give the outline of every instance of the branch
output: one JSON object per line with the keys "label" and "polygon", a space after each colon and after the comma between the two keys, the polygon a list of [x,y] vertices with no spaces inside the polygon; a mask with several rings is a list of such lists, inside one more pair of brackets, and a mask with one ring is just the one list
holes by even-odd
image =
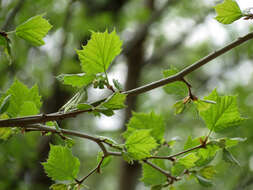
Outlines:
{"label": "branch", "polygon": [[164,159],[172,161],[175,161],[175,157],[179,156],[186,153],[190,152],[197,149],[204,148],[205,148],[206,144],[201,144],[197,146],[186,150],[175,154],[174,155],[166,156],[152,156],[145,159]]}
{"label": "branch", "polygon": [[[139,94],[143,93],[173,82],[182,80],[182,78],[196,70],[202,66],[206,64],[225,53],[234,48],[253,38],[253,32],[250,33],[240,38],[239,38],[233,42],[222,48],[210,54],[191,65],[187,67],[178,73],[172,76],[159,80],[143,86],[127,91],[123,92],[123,93],[128,95],[129,96],[135,96]],[[43,114],[32,116],[23,117],[0,120],[0,127],[9,127],[22,126],[30,124],[41,123],[49,121],[53,121],[68,118],[75,117],[80,114],[85,112],[89,112],[92,110],[75,110],[67,113],[63,113],[59,112],[48,114]],[[95,106],[99,105],[102,102],[106,100],[106,98],[95,102],[91,105]]]}
{"label": "branch", "polygon": [[244,36],[239,38],[233,42],[222,48],[210,54],[191,65],[187,67],[178,73],[174,75],[151,83],[140,87],[135,89],[130,90],[123,93],[130,95],[128,96],[131,96],[137,95],[148,91],[149,91],[167,84],[170,83],[177,81],[179,81],[184,77],[190,73],[196,70],[202,66],[208,63],[214,59],[227,52],[236,47],[253,38],[253,32],[251,32]]}
{"label": "branch", "polygon": [[[43,124],[35,124],[31,125],[21,126],[21,128],[24,128],[26,132],[32,131],[36,131],[51,132],[57,134],[64,134],[78,137],[90,140],[98,144],[98,145],[101,149],[103,151],[104,155],[109,155],[120,156],[120,153],[116,152],[112,152],[108,151],[103,143],[104,143],[104,141],[98,137],[96,137],[83,133],[71,130],[64,129],[60,129],[60,131],[55,128],[42,125]],[[113,148],[115,147],[110,145],[112,144],[107,143],[105,143],[108,145]]]}

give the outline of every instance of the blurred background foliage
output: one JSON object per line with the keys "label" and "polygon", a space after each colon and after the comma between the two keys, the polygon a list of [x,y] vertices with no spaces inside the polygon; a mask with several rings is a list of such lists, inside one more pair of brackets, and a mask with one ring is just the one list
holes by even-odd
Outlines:
{"label": "blurred background foliage", "polygon": [[[6,56],[1,51],[0,64],[0,92],[4,92],[11,84],[16,77],[29,86],[37,83],[43,99],[43,106],[42,113],[56,112],[77,90],[69,86],[64,86],[55,78],[62,73],[81,73],[79,62],[75,50],[86,44],[92,31],[116,30],[124,42],[123,53],[117,59],[110,69],[109,79],[116,78],[124,85],[126,90],[163,78],[162,72],[172,65],[180,69],[191,64],[209,53],[248,32],[252,29],[251,21],[238,21],[231,25],[225,26],[212,19],[215,15],[212,7],[219,1],[197,0],[187,1],[163,0],[35,0],[0,0],[0,25],[3,31],[13,31],[17,25],[35,15],[45,13],[53,28],[45,39],[46,44],[39,48],[31,46],[22,40],[10,35],[13,58],[11,66]],[[214,187],[208,189],[239,190],[249,190],[253,188],[253,135],[252,104],[253,94],[252,77],[253,67],[252,62],[253,48],[253,40],[213,61],[187,77],[188,81],[192,84],[194,94],[200,97],[207,95],[216,87],[221,94],[237,94],[242,115],[248,118],[244,124],[232,131],[227,131],[225,135],[232,137],[246,137],[247,141],[231,150],[240,163],[242,167],[232,166],[220,160],[221,154],[213,162],[218,164]],[[164,116],[167,128],[166,140],[177,139],[172,151],[181,150],[188,136],[196,137],[206,135],[207,131],[192,105],[181,115],[175,116],[172,107],[178,97],[168,95],[160,88],[138,96],[130,98],[127,102],[128,108],[109,118],[105,117],[95,118],[91,115],[86,114],[61,122],[61,127],[82,131],[87,133],[111,137],[119,142],[123,140],[121,134],[125,128],[125,124],[131,116],[131,110],[146,112],[154,111]],[[49,147],[49,143],[55,144],[63,142],[55,136],[41,136],[38,132],[18,135],[0,144],[0,190],[9,190],[48,189],[51,182],[44,173],[40,163],[46,160]],[[129,166],[118,158],[114,158],[109,166],[103,170],[102,176],[97,174],[89,178],[85,184],[96,190],[145,190],[150,188],[144,186],[139,180],[141,176],[141,168],[136,164]],[[76,139],[74,153],[81,161],[81,174],[85,175],[95,166],[97,153],[99,149],[95,143],[84,140]],[[199,190],[204,188],[192,180],[186,178],[176,185],[176,189],[185,190],[191,189]],[[88,88],[89,102],[105,96],[110,92],[103,90],[95,90]]]}

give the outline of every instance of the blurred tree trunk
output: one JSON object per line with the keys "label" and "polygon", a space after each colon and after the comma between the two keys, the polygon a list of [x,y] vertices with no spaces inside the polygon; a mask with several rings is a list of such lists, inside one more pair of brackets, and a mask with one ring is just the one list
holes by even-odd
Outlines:
{"label": "blurred tree trunk", "polygon": [[[139,83],[141,75],[141,71],[144,64],[144,58],[145,54],[144,43],[146,39],[148,32],[149,31],[145,31],[145,32],[141,37],[135,44],[135,46],[131,48],[132,49],[128,51],[126,55],[128,67],[126,84],[125,86],[125,90],[128,90],[133,89],[139,86]],[[122,161],[121,164],[121,170],[120,168],[121,173],[119,181],[119,190],[135,190],[139,179],[140,173],[140,166],[136,161],[135,163],[131,165],[124,161]],[[126,103],[127,107],[125,111],[124,122],[122,128],[123,131],[127,130],[126,129],[126,124],[131,117],[132,115],[132,111],[138,110],[137,109],[136,104],[137,100],[137,96],[130,96],[129,98],[128,96]],[[152,10],[154,7],[154,0],[149,0],[145,3],[147,7]]]}

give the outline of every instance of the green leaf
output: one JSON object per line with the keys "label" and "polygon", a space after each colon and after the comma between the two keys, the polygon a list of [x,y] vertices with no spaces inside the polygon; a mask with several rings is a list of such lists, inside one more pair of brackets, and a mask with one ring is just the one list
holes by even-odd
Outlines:
{"label": "green leaf", "polygon": [[175,176],[179,176],[183,173],[186,168],[184,165],[178,162],[177,162],[172,166],[171,171],[172,175]]}
{"label": "green leaf", "polygon": [[127,139],[125,144],[127,151],[131,156],[133,158],[137,160],[140,160],[152,155],[149,153],[158,146],[158,145],[153,137],[151,136],[150,131],[151,130],[144,129],[142,130],[138,130],[132,133]]}
{"label": "green leaf", "polygon": [[183,165],[184,167],[185,165],[185,168],[189,169],[195,166],[195,163],[198,159],[199,161],[199,158],[196,153],[190,153],[182,157],[180,157],[177,161],[177,162]]}
{"label": "green leaf", "polygon": [[215,18],[215,19],[221,23],[226,24],[230,24],[244,16],[240,8],[235,0],[225,0],[224,2],[219,4],[214,7],[216,11],[217,15]]}
{"label": "green leaf", "polygon": [[77,105],[77,107],[79,110],[83,110],[83,111],[92,109],[94,107],[92,105],[84,103],[81,103]]}
{"label": "green leaf", "polygon": [[210,180],[211,178],[212,180],[215,174],[216,174],[216,170],[215,170],[214,166],[210,166],[212,165],[208,166],[207,166],[201,169],[199,172],[201,175],[202,176],[205,178]]}
{"label": "green leaf", "polygon": [[126,94],[122,94],[122,93],[117,92],[112,95],[104,102],[99,106],[104,107],[108,109],[114,110],[121,109],[125,107],[125,104],[124,103],[127,95]]}
{"label": "green leaf", "polygon": [[[202,148],[194,150],[193,152],[195,152],[199,158],[197,162],[196,163],[197,166],[202,166],[207,164],[211,162],[214,158],[216,154],[216,153],[219,149],[220,148],[216,145],[214,144],[207,144],[205,148]],[[205,138],[204,136],[192,139],[190,135],[187,140],[187,141],[184,146],[184,150],[186,150],[197,146],[201,144],[200,142],[204,140]],[[203,140],[200,140],[201,139]]]}
{"label": "green leaf", "polygon": [[238,160],[226,149],[224,147],[223,152],[223,160],[229,163],[240,166],[240,164]]}
{"label": "green leaf", "polygon": [[[149,186],[153,185],[154,186],[158,185],[163,184],[166,182],[166,176],[162,174],[162,173],[155,169],[150,166],[150,165],[143,163],[142,166],[142,176],[141,181],[143,181],[145,185]],[[152,160],[152,163],[163,169],[166,169],[165,165],[164,160]]]}
{"label": "green leaf", "polygon": [[2,102],[0,106],[0,114],[3,114],[7,109],[9,107],[11,95],[9,95],[5,97]]}
{"label": "green leaf", "polygon": [[174,111],[175,115],[179,114],[183,112],[185,108],[185,105],[183,101],[182,100],[178,101],[173,105],[173,108],[176,110]]}
{"label": "green leaf", "polygon": [[47,20],[43,18],[44,14],[40,15],[38,15],[31,18],[24,23],[20,25],[16,28],[16,35],[21,38],[22,38],[30,43],[35,46],[40,46],[45,44],[45,41],[44,43],[43,38],[47,35],[48,31],[52,28],[52,26]]}
{"label": "green leaf", "polygon": [[[176,81],[176,82],[171,83],[164,86],[163,89],[164,89],[166,93],[175,95],[176,97],[180,97],[182,98],[186,96],[188,92],[188,89],[185,83],[180,81]],[[172,67],[170,69],[163,71],[163,75],[164,77],[168,77],[176,74],[180,70],[176,69],[178,68]]]}
{"label": "green leaf", "polygon": [[159,115],[157,115],[153,112],[149,113],[137,113],[133,112],[133,116],[132,117],[127,125],[127,131],[123,133],[124,138],[128,138],[131,134],[137,130],[144,129],[150,129],[151,131],[151,136],[156,139],[157,142],[160,143],[163,141],[164,134],[165,130],[165,125],[163,117]]}
{"label": "green leaf", "polygon": [[25,101],[20,108],[20,110],[19,115],[21,116],[25,116],[34,115],[38,113],[38,109],[35,104],[34,102],[30,101]]}
{"label": "green leaf", "polygon": [[59,79],[62,83],[66,85],[70,85],[74,87],[80,88],[88,85],[95,79],[96,75],[92,74],[78,73],[80,74],[62,74],[57,77],[57,79]]}
{"label": "green leaf", "polygon": [[195,175],[195,176],[197,179],[200,185],[204,186],[205,187],[209,187],[213,185],[212,181],[203,177],[199,175]]}
{"label": "green leaf", "polygon": [[128,152],[123,151],[122,154],[123,159],[130,164],[133,164],[134,162],[134,160]]}
{"label": "green leaf", "polygon": [[68,185],[64,184],[54,184],[50,186],[50,190],[68,190]]}
{"label": "green leaf", "polygon": [[212,104],[216,104],[216,102],[207,100],[196,100],[198,101],[194,101],[194,104],[198,105],[197,106],[198,111],[204,111],[208,109]]}
{"label": "green leaf", "polygon": [[201,143],[200,139],[204,139],[206,137],[200,137],[192,139],[192,138],[193,137],[189,136],[184,146],[184,150],[186,150],[197,146],[201,144],[200,141]]}
{"label": "green leaf", "polygon": [[197,155],[199,158],[199,159],[196,163],[196,165],[200,167],[208,164],[215,158],[216,154],[219,149],[219,147],[217,145],[209,144],[205,147],[207,148],[202,148],[197,150]]}
{"label": "green leaf", "polygon": [[73,180],[76,178],[79,171],[80,163],[79,159],[73,156],[71,151],[69,148],[61,146],[55,145],[50,145],[50,149],[49,156],[47,160],[47,162],[42,163],[42,164],[47,175],[54,180],[64,181],[65,180]]}
{"label": "green leaf", "polygon": [[[4,98],[8,96],[8,95],[12,95],[11,96],[8,108],[7,107],[6,113],[12,117],[22,116],[29,112],[33,114],[38,114],[42,103],[41,102],[41,97],[39,94],[37,85],[33,86],[30,90],[23,84],[17,80],[14,81],[14,82],[5,94],[5,95],[0,98],[0,102],[3,102]],[[28,111],[29,107],[28,109],[29,106],[32,110]],[[30,104],[34,103],[33,104],[33,105]]]}
{"label": "green leaf", "polygon": [[92,32],[91,38],[86,46],[85,47],[84,45],[82,50],[77,50],[77,53],[81,62],[82,68],[82,70],[88,74],[95,74],[99,73],[106,72],[106,71],[116,56],[120,54],[121,50],[122,42],[117,34],[115,30],[114,30],[110,33],[109,34],[106,30],[104,33],[96,32]]}
{"label": "green leaf", "polygon": [[218,96],[218,95],[215,89],[209,96],[205,97],[205,99],[211,100],[216,102],[216,104],[212,104],[208,109],[204,111],[200,111],[200,116],[202,117],[206,124],[209,129],[214,131],[215,132],[219,132],[225,129],[230,127],[237,126],[243,122],[246,119],[241,117],[238,110],[236,96]]}
{"label": "green leaf", "polygon": [[70,85],[74,87],[80,88],[88,85],[95,79],[96,75],[92,74],[78,73],[80,74],[62,74],[57,77],[57,79],[59,79],[62,83],[66,85]]}

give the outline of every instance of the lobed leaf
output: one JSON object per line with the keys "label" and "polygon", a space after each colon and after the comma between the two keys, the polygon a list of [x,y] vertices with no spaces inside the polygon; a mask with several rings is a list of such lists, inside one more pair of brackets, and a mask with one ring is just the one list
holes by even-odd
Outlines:
{"label": "lobed leaf", "polygon": [[195,162],[199,160],[199,158],[196,153],[190,153],[182,157],[177,160],[178,162],[179,163],[183,165],[184,167],[185,165],[185,168],[189,169],[195,166]]}
{"label": "lobed leaf", "polygon": [[235,0],[225,0],[224,2],[219,4],[214,7],[217,14],[218,15],[214,18],[218,21],[223,24],[230,24],[244,16],[240,8]]}
{"label": "lobed leaf", "polygon": [[138,130],[132,133],[126,140],[125,146],[126,146],[127,151],[133,159],[140,160],[152,155],[149,153],[158,146],[158,145],[153,137],[151,136],[150,131],[151,130],[145,129],[141,129],[143,130]]}
{"label": "lobed leaf", "polygon": [[0,99],[0,104],[7,96],[11,95],[8,108],[7,107],[6,112],[9,116],[13,117],[22,116],[33,114],[32,115],[39,113],[40,108],[42,104],[41,101],[41,97],[39,94],[37,85],[35,85],[30,89],[29,89],[23,84],[17,80],[15,80],[11,86],[7,91],[4,96],[3,95]]}
{"label": "lobed leaf", "polygon": [[96,76],[94,74],[90,74],[80,73],[78,74],[62,74],[57,77],[62,83],[66,85],[70,85],[74,87],[80,88],[88,85],[94,80]]}
{"label": "lobed leaf", "polygon": [[92,32],[91,38],[86,46],[85,47],[84,45],[82,50],[77,50],[77,53],[81,62],[82,68],[82,70],[88,74],[95,74],[99,73],[106,72],[106,71],[116,56],[120,54],[121,50],[122,42],[117,34],[115,30],[114,30],[110,33],[109,34],[107,30],[103,33],[97,32]]}
{"label": "lobed leaf", "polygon": [[40,15],[38,15],[31,18],[16,28],[16,35],[21,38],[22,38],[30,43],[35,46],[40,46],[45,44],[45,41],[44,43],[43,39],[51,28],[52,28],[52,26],[47,20],[43,18],[44,14]]}
{"label": "lobed leaf", "polygon": [[104,102],[99,106],[104,107],[108,109],[114,110],[121,109],[125,107],[125,104],[124,103],[127,95],[126,94],[122,94],[122,93],[117,92],[112,95]]}
{"label": "lobed leaf", "polygon": [[79,159],[73,156],[71,151],[69,148],[61,146],[55,145],[50,145],[50,149],[49,156],[47,160],[47,162],[42,163],[42,164],[47,175],[54,180],[64,181],[65,180],[73,180],[76,178],[79,171],[80,163]]}
{"label": "lobed leaf", "polygon": [[163,117],[154,113],[155,112],[147,113],[137,113],[133,112],[133,116],[132,117],[128,123],[126,132],[123,133],[124,138],[128,138],[132,133],[138,130],[145,129],[150,129],[152,137],[159,143],[163,141],[164,134],[165,130],[165,125]]}
{"label": "lobed leaf", "polygon": [[240,116],[238,109],[237,103],[236,96],[219,96],[215,89],[209,96],[205,97],[205,99],[211,100],[216,102],[216,104],[212,104],[209,108],[203,111],[200,110],[200,116],[202,117],[206,124],[209,129],[214,131],[215,132],[219,132],[225,129],[230,127],[237,126],[242,123],[245,119]]}

